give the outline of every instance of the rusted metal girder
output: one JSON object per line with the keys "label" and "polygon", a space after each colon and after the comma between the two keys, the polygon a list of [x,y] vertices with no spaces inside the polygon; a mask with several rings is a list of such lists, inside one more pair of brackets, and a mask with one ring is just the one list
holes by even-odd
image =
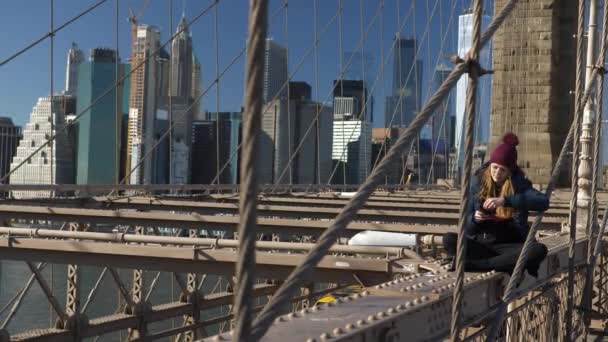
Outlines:
{"label": "rusted metal girder", "polygon": [[[234,231],[238,225],[239,216],[214,216],[194,214],[182,214],[158,212],[143,212],[64,208],[57,207],[15,206],[0,205],[0,216],[13,218],[50,220],[60,222],[78,222],[82,223],[158,227]],[[260,232],[306,235],[319,235],[331,225],[331,221],[309,220],[299,220],[264,218],[258,218],[258,228]],[[373,230],[409,233],[442,234],[457,231],[454,226],[437,224],[429,225],[363,222],[352,222],[342,236],[349,237],[365,230]],[[429,224],[428,219],[420,220]]]}
{"label": "rusted metal girder", "polygon": [[[140,225],[154,227],[168,227],[198,229],[206,227],[220,223],[226,229],[235,230],[238,223],[238,207],[231,208],[233,216],[217,216],[195,213],[185,214],[165,213],[157,211],[145,212],[137,212],[113,210],[65,208],[59,207],[14,206],[0,205],[0,215],[15,218],[43,219],[55,221],[73,220],[78,222],[135,225]],[[423,229],[428,224],[439,225],[457,225],[458,214],[452,213],[411,211],[407,212],[402,211],[362,210],[357,213],[357,219],[371,221],[370,223],[354,222],[348,228],[359,226],[365,230],[371,229],[392,231],[432,233]],[[260,229],[266,229],[270,226],[281,226],[290,227],[297,226],[311,228],[318,227],[318,220],[288,220],[284,218],[268,218],[273,216],[282,217],[287,216],[300,218],[305,217],[327,219],[322,226],[329,227],[329,221],[337,215],[340,209],[316,209],[311,211],[310,208],[288,208],[281,206],[274,206],[272,210],[261,210],[261,215],[266,217],[257,219]],[[565,217],[556,216],[546,216],[543,221],[543,228],[560,230]],[[413,228],[404,229],[403,224],[415,225]],[[393,225],[392,230],[389,226],[381,228],[375,225]],[[174,210],[179,210],[178,206],[170,206]],[[217,213],[218,209],[213,209],[210,213]],[[141,204],[143,208],[151,205]],[[223,211],[229,209],[224,205]],[[533,216],[528,221],[533,222]]]}
{"label": "rusted metal girder", "polygon": [[[334,303],[330,303],[303,310],[295,314],[281,316],[264,337],[263,341],[307,340],[358,341],[431,341],[443,339],[449,335],[452,299],[455,277],[453,273],[439,273],[426,275],[418,274],[395,280],[369,288],[365,292],[341,299]],[[508,276],[503,273],[490,272],[482,274],[467,272],[464,289],[464,322],[472,323],[488,316],[496,307],[501,299]],[[557,235],[541,240],[548,246],[549,254],[541,264],[538,279],[526,277],[519,288],[518,294],[522,295],[545,283],[550,279],[567,270],[568,260],[568,235]],[[582,266],[586,260],[586,238],[576,242],[575,263]],[[220,339],[229,339],[229,333],[221,335]]]}

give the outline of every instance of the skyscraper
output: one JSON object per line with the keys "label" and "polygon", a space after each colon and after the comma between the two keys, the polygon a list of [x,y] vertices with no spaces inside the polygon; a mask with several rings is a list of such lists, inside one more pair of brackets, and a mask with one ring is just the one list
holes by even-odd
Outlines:
{"label": "skyscraper", "polygon": [[[75,98],[69,95],[54,95],[51,100],[50,96],[39,98],[31,113],[30,118],[23,132],[23,138],[20,142],[15,156],[11,165],[11,170],[15,169],[22,161],[27,160],[21,167],[15,170],[10,179],[10,184],[74,184],[74,142],[70,139],[69,132],[63,128],[67,125],[67,116],[75,112]],[[13,191],[13,197],[18,198],[43,196],[47,197],[51,195],[51,191]],[[27,158],[50,138],[55,135],[55,139],[44,147],[29,159]]]}
{"label": "skyscraper", "polygon": [[202,100],[201,96],[202,92],[202,72],[201,65],[198,59],[194,53],[192,55],[193,66],[192,69],[192,77],[191,96],[194,101],[199,101],[194,104],[192,111],[193,119],[196,120],[201,120],[202,118],[200,115],[200,109],[202,105]]}
{"label": "skyscraper", "polygon": [[181,97],[188,99],[192,97],[193,65],[192,39],[189,33],[185,17],[183,15],[176,28],[177,36],[173,39],[171,47],[171,88],[168,96]]}
{"label": "skyscraper", "polygon": [[264,83],[263,94],[264,104],[276,98],[285,98],[287,94],[287,85],[285,85],[288,79],[288,70],[287,49],[273,41],[271,38],[267,38],[265,48],[264,73]]}
{"label": "skyscraper", "polygon": [[[451,140],[451,135],[454,133],[450,131],[450,120],[453,115],[455,115],[455,98],[454,93],[453,89],[449,94],[446,100],[441,103],[441,105],[431,118],[430,122],[431,128],[431,136],[434,141],[441,139],[449,143]],[[435,70],[435,74],[433,80],[433,85],[432,92],[437,91],[442,84],[452,71],[449,67],[442,63],[437,66]]]}
{"label": "skyscraper", "polygon": [[83,51],[78,48],[77,44],[73,42],[71,47],[68,51],[67,60],[66,70],[65,87],[65,93],[69,95],[74,95],[76,91],[77,87],[78,78],[77,73],[78,67],[84,60],[84,56]]}
{"label": "skyscraper", "polygon": [[[17,148],[17,146],[22,136],[21,127],[15,126],[9,117],[0,117],[0,180],[9,172],[10,165]],[[9,184],[8,180],[0,181],[0,184]]]}
{"label": "skyscraper", "polygon": [[[77,114],[85,111],[78,121],[77,163],[76,184],[113,184],[119,182],[120,150],[120,136],[123,112],[122,102],[123,86],[117,86],[117,91],[113,91],[102,97],[105,91],[116,83],[115,74],[116,63],[119,62],[115,50],[105,49],[91,49],[89,61],[81,64],[78,69],[77,106]],[[119,65],[119,79],[124,73],[124,65]]]}
{"label": "skyscraper", "polygon": [[[475,145],[488,144],[490,124],[489,120],[491,105],[491,75],[485,75],[478,80],[477,93],[475,130]],[[462,165],[463,161],[464,129],[465,106],[466,98],[466,90],[468,83],[468,75],[463,75],[459,80],[456,87],[456,113],[455,146],[457,155],[458,165]],[[473,17],[471,10],[467,10],[464,14],[459,16],[458,37],[458,55],[462,57],[467,53],[471,46]],[[480,52],[479,61],[482,67],[489,69],[492,67],[492,45],[490,41]],[[482,15],[482,32],[488,25],[491,18],[487,15]]]}
{"label": "skyscraper", "polygon": [[[298,98],[286,99],[277,99],[266,104],[263,111],[262,130],[260,137],[259,162],[261,166],[259,170],[259,183],[264,184],[285,184],[294,183],[305,184],[326,183],[331,169],[331,132],[332,114],[331,109],[300,95]],[[319,120],[315,121],[318,112]]]}
{"label": "skyscraper", "polygon": [[[342,80],[333,80],[334,90],[333,89],[334,102],[334,115],[336,120],[365,120],[368,125],[371,121],[367,114],[367,107],[368,95],[364,80],[348,80],[344,79]],[[349,103],[348,99],[352,99],[352,109],[348,109],[344,108],[345,112],[344,113],[336,107],[336,102],[341,103],[345,101]],[[343,114],[343,118],[339,116]]]}
{"label": "skyscraper", "polygon": [[393,58],[393,67],[392,94],[386,98],[385,113],[385,127],[407,127],[411,122],[415,116],[417,111],[421,104],[422,78],[422,61],[416,59],[417,47],[417,43],[416,38],[402,38],[397,33]]}
{"label": "skyscraper", "polygon": [[[151,184],[153,171],[152,162],[153,158],[147,158],[131,173],[131,169],[137,165],[154,143],[156,104],[158,93],[163,87],[159,86],[159,63],[155,58],[145,61],[149,56],[160,48],[160,32],[156,27],[147,25],[137,25],[137,38],[133,47],[134,51],[130,69],[135,71],[131,74],[127,144],[127,155],[125,161],[125,174],[130,174],[128,181],[132,184]],[[142,62],[144,65],[135,70]]]}
{"label": "skyscraper", "polygon": [[[364,82],[365,88],[369,91],[373,85],[375,79],[377,75],[375,68],[375,60],[372,54],[365,52],[355,51],[353,52],[345,52],[342,59],[345,67],[344,78],[351,80],[361,80]],[[373,123],[374,119],[374,107],[375,101],[373,93],[369,93],[366,108],[366,117],[369,122]],[[346,65],[350,60],[350,63],[347,67]]]}

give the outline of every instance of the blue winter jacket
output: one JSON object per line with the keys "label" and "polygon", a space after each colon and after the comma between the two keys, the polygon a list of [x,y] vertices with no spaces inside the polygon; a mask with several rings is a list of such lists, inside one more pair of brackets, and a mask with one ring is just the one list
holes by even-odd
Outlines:
{"label": "blue winter jacket", "polygon": [[[522,241],[525,240],[530,228],[528,222],[529,211],[534,211],[539,212],[547,210],[549,206],[549,202],[547,196],[532,187],[532,183],[528,180],[522,170],[518,168],[512,175],[512,180],[514,188],[514,194],[510,196],[505,197],[505,207],[510,207],[515,209],[516,213],[510,225],[515,228]],[[475,211],[481,209],[482,204],[478,197],[480,190],[480,178],[483,172],[490,165],[486,162],[482,167],[475,171],[470,184],[470,188],[473,199],[469,202],[465,224],[465,231],[466,235],[473,238],[474,236],[484,232],[484,226],[492,223],[477,223],[474,219]]]}

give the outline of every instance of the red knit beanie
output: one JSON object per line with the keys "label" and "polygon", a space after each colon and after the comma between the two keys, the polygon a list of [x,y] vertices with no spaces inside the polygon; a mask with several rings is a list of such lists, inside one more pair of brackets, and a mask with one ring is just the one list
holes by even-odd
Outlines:
{"label": "red knit beanie", "polygon": [[493,163],[499,164],[508,168],[513,172],[517,167],[517,152],[516,147],[519,143],[518,137],[513,133],[509,132],[504,135],[502,139],[502,143],[497,146],[492,152],[490,156],[490,162]]}

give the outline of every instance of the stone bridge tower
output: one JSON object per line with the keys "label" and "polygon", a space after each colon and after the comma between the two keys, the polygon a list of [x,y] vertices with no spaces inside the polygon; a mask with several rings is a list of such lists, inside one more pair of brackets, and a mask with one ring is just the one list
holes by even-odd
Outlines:
{"label": "stone bridge tower", "polygon": [[[505,131],[512,131],[519,136],[520,144],[518,148],[520,165],[535,184],[547,184],[553,167],[558,157],[572,120],[574,103],[574,95],[570,92],[574,90],[576,53],[576,24],[577,0],[520,0],[515,10],[494,36],[493,45],[493,66],[492,95],[490,119],[490,150],[499,142]],[[569,184],[570,166],[562,175],[560,185]],[[495,12],[504,6],[507,0],[495,0]]]}

